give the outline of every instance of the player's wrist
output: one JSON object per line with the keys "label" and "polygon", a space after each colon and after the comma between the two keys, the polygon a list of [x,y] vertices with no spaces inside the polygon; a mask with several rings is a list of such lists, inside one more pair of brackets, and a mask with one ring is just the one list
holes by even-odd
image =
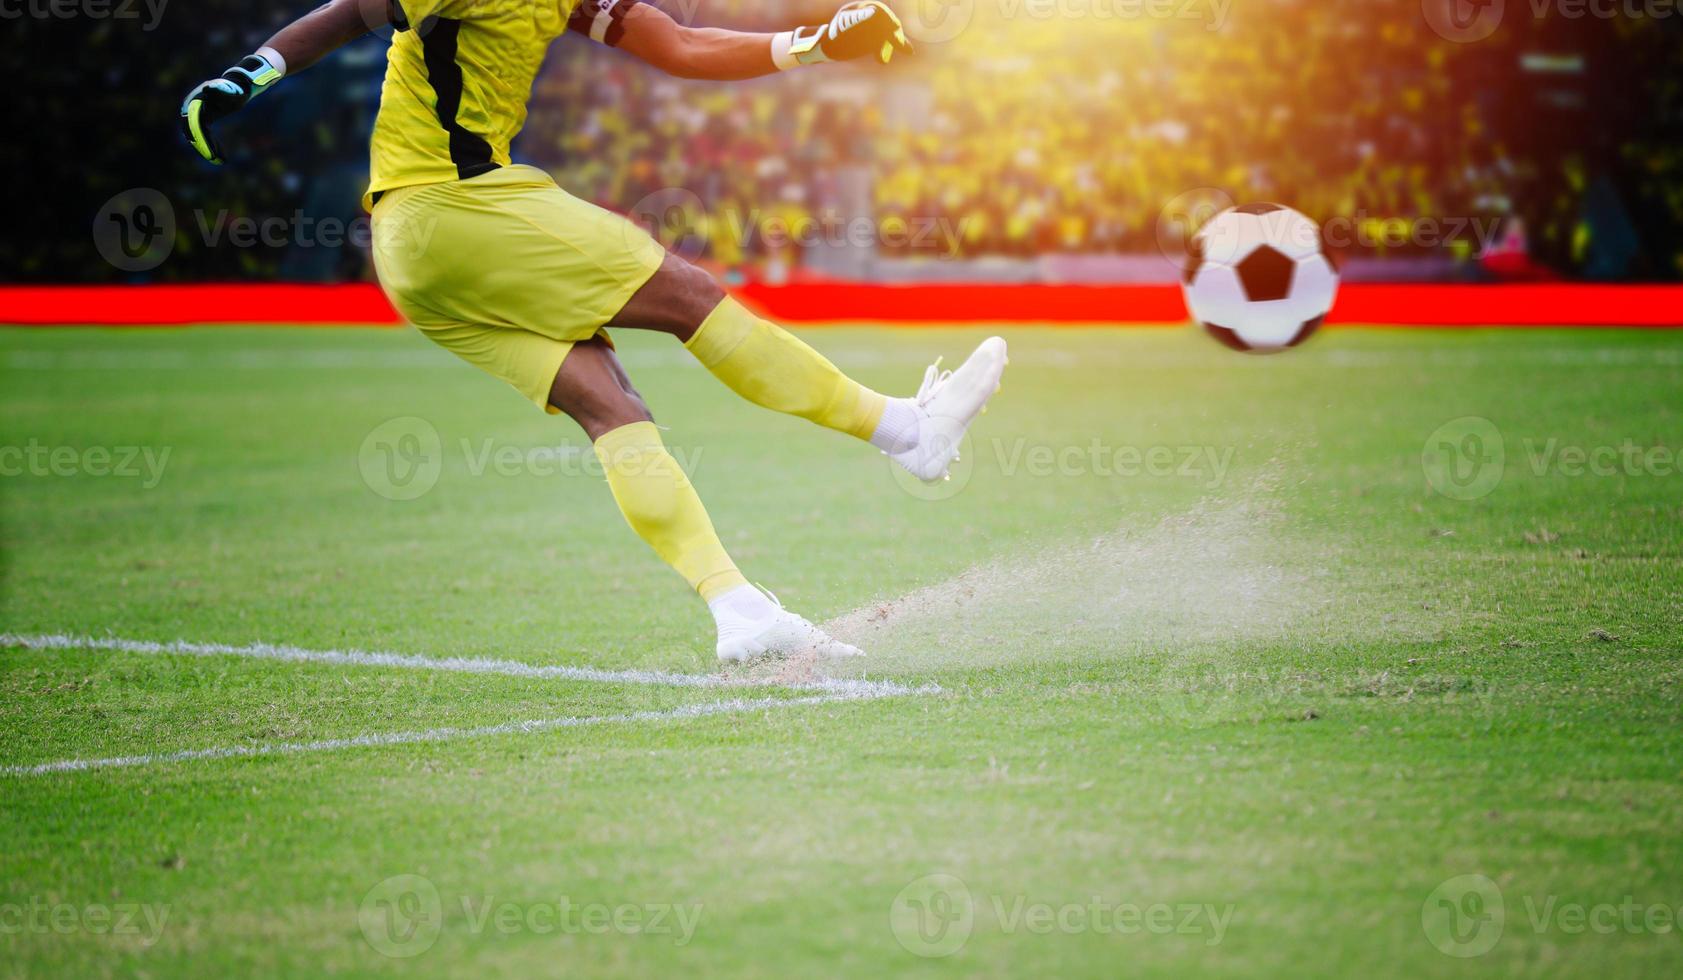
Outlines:
{"label": "player's wrist", "polygon": [[271,87],[285,76],[286,64],[284,57],[275,49],[266,46],[259,49],[223,73],[222,77],[240,86],[245,92],[248,100]]}
{"label": "player's wrist", "polygon": [[826,26],[821,25],[794,29],[773,35],[771,42],[771,55],[773,63],[780,71],[830,61],[820,44]]}

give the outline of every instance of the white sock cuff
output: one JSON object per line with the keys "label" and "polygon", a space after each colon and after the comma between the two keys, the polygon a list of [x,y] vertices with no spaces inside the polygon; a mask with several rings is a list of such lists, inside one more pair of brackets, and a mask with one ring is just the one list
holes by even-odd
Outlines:
{"label": "white sock cuff", "polygon": [[716,621],[737,620],[763,620],[778,608],[764,593],[752,585],[744,584],[726,592],[707,604]]}
{"label": "white sock cuff", "polygon": [[882,416],[869,441],[876,448],[889,453],[900,453],[912,448],[917,442],[920,414],[912,400],[905,398],[889,398],[886,402]]}

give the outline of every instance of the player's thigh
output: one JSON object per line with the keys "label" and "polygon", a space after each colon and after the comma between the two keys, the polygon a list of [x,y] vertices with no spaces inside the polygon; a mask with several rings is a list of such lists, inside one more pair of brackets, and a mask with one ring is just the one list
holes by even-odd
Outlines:
{"label": "player's thigh", "polygon": [[725,297],[725,293],[711,275],[678,256],[668,254],[660,268],[610,321],[609,326],[656,330],[671,334],[686,343],[702,322]]}
{"label": "player's thigh", "polygon": [[594,337],[660,268],[667,253],[636,224],[564,192],[538,170],[514,166],[468,180],[418,188],[392,203],[382,200],[375,213],[375,253],[381,281],[399,309],[457,323],[512,327],[564,341],[578,342]]}
{"label": "player's thigh", "polygon": [[609,322],[651,278],[657,275],[668,254],[637,224],[555,188],[532,190],[505,204],[520,211],[521,224],[485,247],[502,250],[508,261],[485,271],[483,283],[523,326],[574,340],[588,339]]}

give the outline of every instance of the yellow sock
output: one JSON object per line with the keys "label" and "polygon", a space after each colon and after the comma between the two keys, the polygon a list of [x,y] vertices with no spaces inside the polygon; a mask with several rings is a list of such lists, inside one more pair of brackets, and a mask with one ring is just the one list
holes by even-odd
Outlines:
{"label": "yellow sock", "polygon": [[634,531],[709,602],[730,590],[747,583],[723,547],[700,500],[688,478],[664,446],[658,430],[651,422],[639,422],[612,430],[595,441],[594,448],[620,510]]}
{"label": "yellow sock", "polygon": [[776,325],[754,315],[729,296],[711,312],[685,346],[711,372],[735,392],[755,404],[804,419],[869,441],[884,411],[886,397],[851,380],[818,352]]}

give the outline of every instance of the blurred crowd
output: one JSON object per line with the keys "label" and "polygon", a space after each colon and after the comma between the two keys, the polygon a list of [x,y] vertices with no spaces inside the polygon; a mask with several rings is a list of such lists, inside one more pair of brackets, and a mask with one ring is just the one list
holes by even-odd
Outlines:
{"label": "blurred crowd", "polygon": [[[1339,226],[1349,247],[1373,254],[1435,254],[1470,260],[1489,250],[1506,228],[1524,228],[1527,247],[1565,271],[1589,266],[1598,228],[1617,238],[1638,215],[1661,217],[1643,275],[1682,274],[1683,161],[1675,135],[1653,124],[1667,99],[1675,121],[1683,47],[1674,24],[1616,24],[1600,38],[1575,21],[1567,31],[1523,19],[1479,44],[1455,43],[1432,31],[1417,0],[1273,0],[1233,5],[1220,17],[1210,4],[1170,5],[1186,16],[1097,16],[1127,6],[1068,2],[989,5],[983,0],[962,31],[923,46],[905,65],[806,73],[727,88],[661,79],[610,55],[562,59],[545,75],[523,148],[576,192],[623,211],[674,186],[698,196],[707,245],[725,265],[777,245],[755,229],[804,222],[821,230],[865,213],[877,226],[880,253],[929,257],[1149,251],[1163,238],[1164,220],[1210,199],[1280,201]],[[860,201],[847,174],[858,173],[869,200]]]}
{"label": "blurred crowd", "polygon": [[[962,30],[929,14],[943,5],[921,0],[905,11],[919,53],[888,66],[837,66],[733,84],[676,81],[571,34],[560,41],[538,82],[517,158],[550,169],[572,193],[654,222],[667,241],[690,235],[701,257],[728,268],[801,261],[803,246],[842,239],[895,259],[1153,252],[1166,214],[1208,199],[1276,200],[1343,226],[1351,246],[1377,254],[1429,254],[1470,262],[1495,247],[1495,229],[1523,228],[1524,249],[1564,274],[1676,278],[1683,274],[1683,50],[1676,21],[1583,22],[1515,16],[1490,40],[1457,44],[1433,32],[1418,0],[1253,0],[1144,7],[1108,0],[979,0],[944,5],[963,14]],[[89,146],[59,148],[90,214],[107,194],[137,185],[164,188],[184,225],[210,208],[245,214],[355,214],[384,45],[374,38],[284,84],[229,130],[230,167],[204,168],[173,140],[174,99],[197,79],[255,46],[289,11],[252,14],[227,0],[209,0],[211,29],[168,20],[144,47],[124,46],[121,30],[103,31],[105,90],[116,95]],[[175,258],[153,278],[337,278],[365,274],[356,250],[217,250],[189,227]],[[772,30],[822,18],[825,4],[738,0],[662,0],[674,17],[704,24]],[[34,278],[63,267],[75,241],[26,255],[17,241],[5,246],[14,277]],[[73,61],[42,88],[49,110],[76,118]]]}

